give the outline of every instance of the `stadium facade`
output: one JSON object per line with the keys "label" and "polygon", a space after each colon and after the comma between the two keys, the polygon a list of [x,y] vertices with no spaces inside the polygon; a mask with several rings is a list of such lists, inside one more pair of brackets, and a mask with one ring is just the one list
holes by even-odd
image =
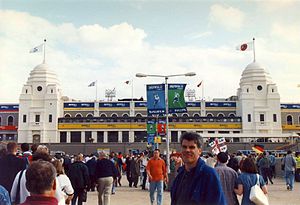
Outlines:
{"label": "stadium facade", "polygon": [[[146,124],[147,120],[147,101],[131,99],[127,100],[100,102],[90,102],[70,101],[62,95],[62,91],[56,74],[51,70],[47,64],[40,64],[31,71],[27,83],[23,86],[19,100],[19,104],[0,104],[0,141],[9,141],[14,140],[20,143],[24,142],[33,143],[123,143],[136,143],[147,142]],[[211,101],[199,100],[187,102],[187,112],[170,116],[169,132],[170,142],[177,143],[182,132],[193,131],[200,133],[204,138],[217,137],[225,137],[227,141],[233,142],[270,141],[283,142],[290,137],[298,137],[300,133],[300,104],[280,103],[280,96],[276,85],[272,80],[270,74],[259,63],[255,62],[248,65],[243,71],[237,91],[237,96]]]}

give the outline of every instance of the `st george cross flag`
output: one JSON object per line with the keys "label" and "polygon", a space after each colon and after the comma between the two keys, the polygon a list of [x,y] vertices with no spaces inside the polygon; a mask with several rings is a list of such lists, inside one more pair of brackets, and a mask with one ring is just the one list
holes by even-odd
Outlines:
{"label": "st george cross flag", "polygon": [[240,45],[236,46],[236,50],[242,51],[246,51],[253,50],[253,42],[246,42],[248,43],[244,43]]}
{"label": "st george cross flag", "polygon": [[96,82],[97,81],[95,81],[91,83],[87,86],[90,87],[95,86]]}
{"label": "st george cross flag", "polygon": [[43,51],[43,48],[44,44],[42,44],[33,48],[28,52],[32,53],[41,52]]}

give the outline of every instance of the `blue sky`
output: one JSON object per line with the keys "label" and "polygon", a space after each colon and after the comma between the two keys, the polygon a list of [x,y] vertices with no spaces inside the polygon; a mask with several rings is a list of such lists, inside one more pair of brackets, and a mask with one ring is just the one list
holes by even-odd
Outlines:
{"label": "blue sky", "polygon": [[202,95],[201,90],[195,86],[202,80],[206,99],[225,98],[236,94],[242,72],[247,65],[253,61],[252,52],[241,52],[234,50],[238,44],[249,41],[254,37],[256,38],[256,60],[269,71],[273,80],[277,85],[283,102],[300,102],[299,80],[300,54],[299,50],[300,42],[300,2],[295,0],[279,1],[275,0],[261,1],[248,0],[242,1],[189,1],[159,0],[117,1],[109,0],[105,1],[37,0],[0,0],[0,74],[0,102],[17,103],[23,85],[27,80],[29,73],[34,67],[42,62],[42,53],[28,54],[30,49],[42,43],[45,37],[47,41],[46,61],[58,75],[64,95],[77,100],[86,101],[95,99],[95,90],[87,85],[97,79],[100,99],[104,99],[104,90],[116,88],[117,92],[117,98],[131,97],[131,86],[123,83],[127,80],[133,80],[134,92],[134,97],[146,96],[145,85],[151,83],[162,83],[163,79],[151,78],[139,79],[134,77],[137,72],[152,74],[173,74],[189,72],[196,72],[198,76],[187,78],[172,78],[169,82],[179,82],[188,83],[187,88],[196,90],[197,100]]}

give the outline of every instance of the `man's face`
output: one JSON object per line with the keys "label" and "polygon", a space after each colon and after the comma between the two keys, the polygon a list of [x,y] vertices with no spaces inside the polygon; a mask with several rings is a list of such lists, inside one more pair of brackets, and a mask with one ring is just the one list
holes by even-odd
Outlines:
{"label": "man's face", "polygon": [[197,144],[193,141],[189,141],[184,139],[182,142],[181,146],[182,152],[182,156],[183,162],[188,164],[192,164],[196,163],[201,153],[201,149],[197,147]]}
{"label": "man's face", "polygon": [[153,154],[153,156],[155,159],[159,158],[160,154],[161,153],[157,150],[155,150]]}

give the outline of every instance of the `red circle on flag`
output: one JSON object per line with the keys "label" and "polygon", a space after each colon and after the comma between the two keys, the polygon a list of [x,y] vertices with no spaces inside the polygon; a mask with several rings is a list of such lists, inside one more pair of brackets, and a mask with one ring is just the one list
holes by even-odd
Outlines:
{"label": "red circle on flag", "polygon": [[241,47],[241,51],[245,51],[247,48],[248,47],[247,44],[242,44]]}

